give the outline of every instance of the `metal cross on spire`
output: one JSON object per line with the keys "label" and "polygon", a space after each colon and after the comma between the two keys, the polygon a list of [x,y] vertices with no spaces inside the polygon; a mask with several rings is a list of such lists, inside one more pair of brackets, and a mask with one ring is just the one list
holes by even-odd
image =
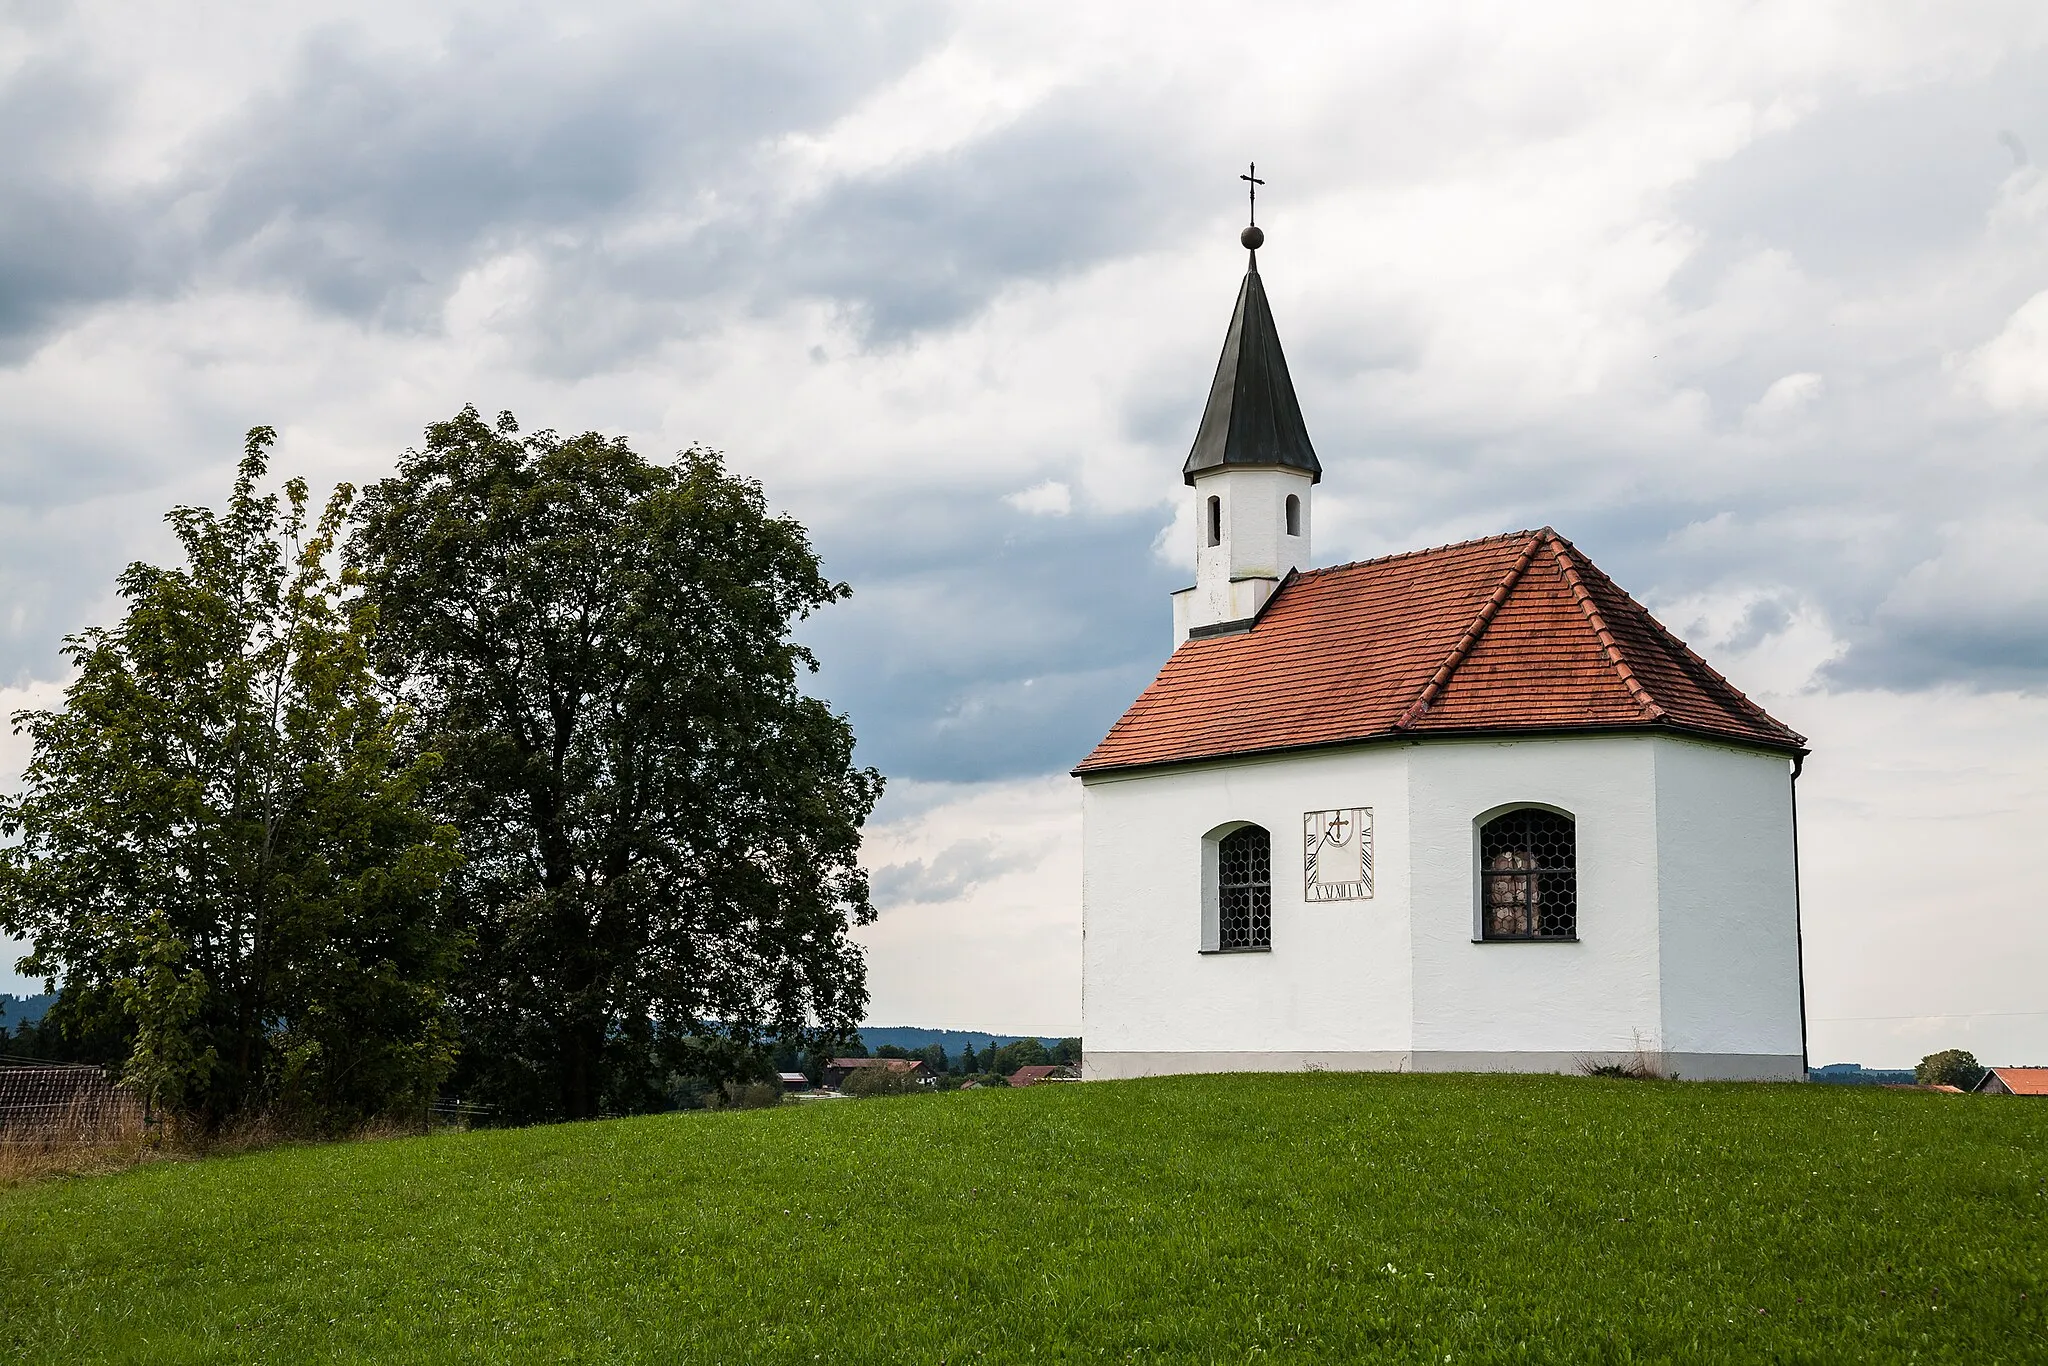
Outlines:
{"label": "metal cross on spire", "polygon": [[1264,233],[1256,224],[1256,189],[1265,182],[1256,176],[1256,164],[1251,163],[1246,174],[1239,177],[1248,183],[1248,190],[1251,201],[1251,222],[1240,234],[1240,242],[1253,253],[1251,269],[1256,271],[1256,251],[1264,242]]}

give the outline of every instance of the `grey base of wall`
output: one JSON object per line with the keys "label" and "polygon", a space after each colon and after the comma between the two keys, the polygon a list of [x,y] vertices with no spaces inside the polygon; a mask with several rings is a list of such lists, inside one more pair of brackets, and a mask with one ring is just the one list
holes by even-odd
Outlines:
{"label": "grey base of wall", "polygon": [[[1627,1063],[1636,1056],[1633,1051],[1597,1052],[1338,1051],[1334,1052],[1089,1052],[1085,1053],[1083,1071],[1086,1079],[1101,1080],[1197,1073],[1303,1071],[1499,1072],[1579,1074],[1600,1063]],[[1806,1078],[1800,1055],[1684,1052],[1655,1055],[1665,1071],[1681,1079],[1797,1081]]]}

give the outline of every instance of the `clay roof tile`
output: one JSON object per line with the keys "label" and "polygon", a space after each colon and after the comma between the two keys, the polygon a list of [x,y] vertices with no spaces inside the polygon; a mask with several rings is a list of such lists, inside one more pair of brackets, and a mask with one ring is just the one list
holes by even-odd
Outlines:
{"label": "clay roof tile", "polygon": [[1668,729],[1803,753],[1805,741],[1723,679],[1554,530],[1543,528],[1301,573],[1283,584],[1249,630],[1184,642],[1076,772],[1080,773],[1399,736],[1599,729]]}
{"label": "clay roof tile", "polygon": [[2032,1067],[1990,1069],[2013,1095],[2048,1095],[2048,1068]]}

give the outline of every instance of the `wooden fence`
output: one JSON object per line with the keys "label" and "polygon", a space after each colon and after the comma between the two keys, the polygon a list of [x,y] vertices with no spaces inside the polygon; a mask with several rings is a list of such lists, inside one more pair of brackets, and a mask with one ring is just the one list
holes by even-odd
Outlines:
{"label": "wooden fence", "polygon": [[120,1141],[134,1134],[142,1119],[144,1106],[134,1092],[110,1082],[103,1067],[65,1064],[0,1055],[0,1143],[45,1143],[58,1138],[67,1143],[90,1145]]}

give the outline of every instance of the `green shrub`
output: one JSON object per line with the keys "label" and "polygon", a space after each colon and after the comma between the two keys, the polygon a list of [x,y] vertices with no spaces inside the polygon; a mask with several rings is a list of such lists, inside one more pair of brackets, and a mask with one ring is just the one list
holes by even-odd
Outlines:
{"label": "green shrub", "polygon": [[919,1088],[911,1073],[883,1067],[868,1067],[854,1070],[846,1075],[839,1089],[848,1096],[866,1097],[909,1094]]}
{"label": "green shrub", "polygon": [[780,1104],[784,1098],[784,1089],[778,1081],[728,1081],[706,1093],[704,1097],[705,1108],[717,1110],[748,1110],[771,1107]]}
{"label": "green shrub", "polygon": [[1958,1049],[1949,1049],[1925,1056],[1915,1068],[1915,1081],[1921,1085],[1951,1085],[1967,1091],[1973,1089],[1981,1079],[1985,1070],[1969,1051]]}

